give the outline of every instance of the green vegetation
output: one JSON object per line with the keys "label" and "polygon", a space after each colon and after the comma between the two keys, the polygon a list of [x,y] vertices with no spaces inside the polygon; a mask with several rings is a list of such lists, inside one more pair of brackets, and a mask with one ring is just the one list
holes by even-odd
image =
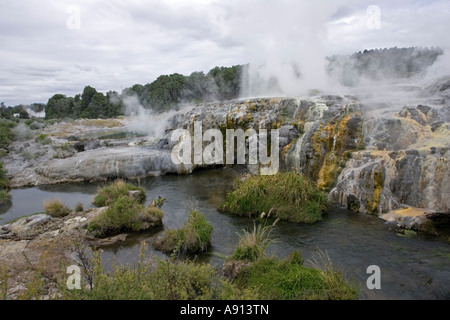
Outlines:
{"label": "green vegetation", "polygon": [[50,98],[45,108],[46,114],[46,119],[75,118],[112,118],[121,115],[122,104],[121,103],[116,92],[109,92],[105,95],[94,88],[90,86],[86,86],[81,95],[77,95],[74,97],[67,97],[61,94],[56,94]]}
{"label": "green vegetation", "polygon": [[312,262],[313,268],[304,267],[301,253],[295,250],[290,256],[283,260],[273,257],[268,257],[265,252],[266,247],[272,242],[271,232],[275,224],[266,227],[263,223],[255,224],[252,232],[246,231],[240,235],[240,240],[235,251],[232,256],[227,258],[224,267],[232,266],[236,263],[243,266],[236,273],[232,275],[233,281],[239,288],[249,290],[257,295],[258,299],[279,300],[305,299],[309,300],[328,299],[356,299],[356,289],[346,281],[341,273],[333,269],[331,261],[327,255],[321,254],[314,256]]}
{"label": "green vegetation", "polygon": [[[79,118],[109,118],[122,116],[124,112],[125,101],[131,97],[136,98],[144,108],[159,112],[177,108],[180,103],[197,103],[238,98],[243,84],[242,75],[246,65],[237,65],[229,67],[215,67],[207,73],[201,72],[194,72],[187,76],[177,73],[159,76],[155,81],[145,84],[137,84],[125,89],[120,93],[110,91],[105,94],[90,86],[86,86],[81,94],[70,97],[60,94],[56,94],[50,98],[46,104],[19,105],[14,107],[8,107],[2,102],[0,108],[0,117],[11,119],[20,118],[25,120],[29,118],[28,110],[40,112],[45,109],[46,113],[46,119]],[[405,78],[420,75],[426,68],[434,63],[439,56],[443,54],[443,50],[438,48],[396,48],[368,50],[350,55],[340,55],[328,57],[327,72],[346,86],[353,86],[358,84],[362,78],[377,80],[389,78]]]}
{"label": "green vegetation", "polygon": [[44,205],[44,209],[47,214],[55,218],[59,218],[67,216],[72,210],[63,204],[61,200],[59,199],[55,199],[50,201],[49,200],[45,200],[43,204]]}
{"label": "green vegetation", "polygon": [[110,133],[112,134],[103,135],[97,138],[100,140],[113,139],[123,139],[133,137],[140,137],[145,136],[144,134],[140,134],[136,132],[130,132],[122,131],[124,132]]}
{"label": "green vegetation", "polygon": [[238,287],[256,291],[258,295],[258,299],[269,300],[350,300],[356,299],[357,290],[350,284],[346,282],[341,273],[331,269],[324,271],[305,267],[299,253],[294,253],[288,258],[281,260],[276,258],[266,257],[260,259],[249,266],[243,267],[234,281]]}
{"label": "green vegetation", "polygon": [[41,134],[34,140],[37,142],[41,144],[46,145],[50,144],[52,141],[48,136],[47,134]]}
{"label": "green vegetation", "polygon": [[254,299],[253,295],[247,290],[239,290],[232,284],[217,274],[212,266],[205,264],[200,264],[189,261],[164,260],[156,258],[145,259],[144,250],[141,246],[141,255],[136,267],[131,265],[123,266],[114,265],[112,271],[107,273],[102,267],[101,259],[98,252],[94,253],[93,262],[90,263],[92,272],[87,272],[93,274],[93,286],[92,290],[82,286],[82,290],[68,290],[64,281],[61,285],[62,299],[71,300],[231,300]]}
{"label": "green vegetation", "polygon": [[131,191],[140,191],[139,197],[137,199],[140,203],[144,202],[146,198],[146,194],[144,189],[128,183],[122,180],[117,180],[99,189],[94,199],[93,204],[99,207],[108,206],[112,204],[117,199],[123,196],[128,196]]}
{"label": "green vegetation", "polygon": [[274,225],[269,226],[265,226],[261,224],[256,225],[256,222],[254,225],[253,231],[245,230],[239,235],[240,239],[231,259],[236,260],[240,260],[255,261],[260,258],[264,256],[266,247],[272,243],[271,232]]}
{"label": "green vegetation", "polygon": [[354,86],[359,85],[361,80],[365,78],[372,80],[394,79],[411,77],[422,74],[426,69],[434,63],[439,56],[443,54],[443,50],[439,48],[422,48],[418,47],[400,48],[389,48],[365,50],[349,55],[335,55],[327,58],[328,62],[327,70],[330,75],[336,77],[344,86]]}
{"label": "green vegetation", "polygon": [[84,210],[83,204],[82,203],[78,203],[75,207],[75,210],[74,211],[78,213],[79,212],[83,212]]}
{"label": "green vegetation", "polygon": [[5,300],[7,299],[8,285],[8,269],[6,265],[2,263],[1,265],[0,263],[0,300]]}
{"label": "green vegetation", "polygon": [[9,187],[9,181],[6,176],[6,172],[3,168],[3,164],[4,163],[0,162],[0,189],[8,189]]}
{"label": "green vegetation", "polygon": [[189,213],[188,221],[178,230],[167,230],[163,237],[155,241],[153,244],[156,249],[168,253],[181,251],[192,252],[202,252],[208,250],[211,244],[211,236],[213,228],[206,219],[203,214],[199,213],[196,209]]}
{"label": "green vegetation", "polygon": [[322,219],[322,212],[326,211],[328,206],[327,194],[321,191],[310,181],[302,175],[292,172],[285,172],[270,176],[254,176],[244,180],[238,179],[235,184],[235,189],[227,195],[226,201],[219,209],[224,212],[237,215],[250,217],[258,215],[264,212],[269,212],[275,218],[297,222],[313,223]]}
{"label": "green vegetation", "polygon": [[149,207],[145,207],[137,200],[127,195],[128,196],[120,196],[103,212],[92,220],[87,229],[98,237],[104,237],[118,234],[122,232],[133,232],[142,231],[152,227],[161,225],[161,221],[163,216],[163,212],[157,208]]}
{"label": "green vegetation", "polygon": [[93,203],[99,207],[108,206],[110,207],[94,219],[88,226],[89,231],[99,237],[103,237],[121,233],[127,231],[142,231],[152,227],[161,225],[164,212],[159,209],[151,206],[145,207],[143,203],[147,197],[144,189],[125,182],[122,180],[117,180],[99,189],[94,199]]}
{"label": "green vegetation", "polygon": [[[161,75],[154,81],[145,85],[137,84],[123,90],[121,94],[111,91],[105,95],[89,85],[85,87],[82,94],[72,97],[68,97],[62,94],[56,94],[49,99],[45,107],[46,119],[76,118],[114,118],[123,115],[126,100],[131,97],[135,97],[143,107],[158,112],[162,112],[177,108],[179,104],[184,102],[195,103],[206,101],[234,99],[239,96],[242,67],[238,65],[230,67],[215,67],[207,74],[200,72],[193,72],[189,77],[176,73],[169,75]],[[8,115],[12,115],[11,111]]]}
{"label": "green vegetation", "polygon": [[6,148],[11,144],[15,137],[15,136],[12,130],[16,125],[16,123],[12,121],[4,119],[0,119],[0,148]]}
{"label": "green vegetation", "polygon": [[6,203],[11,200],[11,195],[9,194],[7,190],[0,190],[0,205]]}
{"label": "green vegetation", "polygon": [[9,188],[9,184],[10,186],[9,180],[6,176],[6,172],[3,168],[3,164],[4,163],[0,162],[0,204],[10,201],[11,197],[9,193],[8,194]]}

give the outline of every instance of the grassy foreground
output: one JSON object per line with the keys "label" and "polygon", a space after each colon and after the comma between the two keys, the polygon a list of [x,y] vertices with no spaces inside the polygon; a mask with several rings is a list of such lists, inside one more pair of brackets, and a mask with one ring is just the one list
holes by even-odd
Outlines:
{"label": "grassy foreground", "polygon": [[153,257],[149,259],[144,258],[145,244],[141,248],[141,256],[137,266],[114,266],[112,272],[105,272],[101,265],[101,260],[99,254],[95,254],[89,273],[93,276],[92,289],[88,286],[83,286],[81,290],[68,290],[62,285],[62,299],[75,300],[231,300],[252,299],[256,297],[248,290],[241,290],[218,274],[214,268],[207,264],[200,264],[189,261],[178,261],[174,259],[162,259]]}
{"label": "grassy foreground", "polygon": [[341,272],[332,269],[324,270],[305,267],[299,253],[296,253],[287,258],[282,260],[272,257],[264,257],[258,260],[249,266],[243,267],[237,276],[234,282],[239,288],[246,289],[257,293],[258,299],[267,300],[354,300],[357,296],[357,291],[354,286],[346,281]]}
{"label": "grassy foreground", "polygon": [[218,209],[224,212],[237,215],[253,217],[265,213],[270,214],[272,217],[295,222],[312,223],[321,220],[323,212],[327,210],[328,203],[327,194],[318,189],[313,183],[304,176],[291,171],[290,172],[278,173],[272,176],[253,176],[243,180],[237,180],[233,191],[228,194],[225,203]]}

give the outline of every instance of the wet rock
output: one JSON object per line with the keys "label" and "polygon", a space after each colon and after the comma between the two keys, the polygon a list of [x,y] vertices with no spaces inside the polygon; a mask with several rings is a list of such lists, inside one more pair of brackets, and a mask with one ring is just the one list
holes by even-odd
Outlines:
{"label": "wet rock", "polygon": [[442,234],[447,234],[450,229],[450,212],[442,212],[426,209],[406,206],[406,207],[398,209],[382,215],[379,217],[382,219],[395,224],[404,229],[419,231],[435,235]]}
{"label": "wet rock", "polygon": [[285,125],[279,128],[279,139],[280,148],[283,148],[293,141],[299,137],[299,133],[295,126],[291,125]]}
{"label": "wet rock", "polygon": [[413,150],[390,152],[359,152],[353,154],[353,158],[349,160],[337,180],[336,186],[331,193],[332,198],[343,205],[348,206],[348,201],[355,202],[355,196],[361,205],[360,212],[380,215],[397,209],[403,204],[435,211],[443,211],[450,207],[450,167],[449,163],[450,153],[446,150],[444,154]]}
{"label": "wet rock", "polygon": [[432,110],[431,107],[427,106],[419,105],[418,104],[417,109],[420,111],[424,114],[426,114]]}
{"label": "wet rock", "polygon": [[85,150],[85,144],[83,142],[77,141],[73,146],[77,153],[78,152],[84,152]]}
{"label": "wet rock", "polygon": [[367,135],[371,137],[370,144],[374,145],[379,150],[394,150],[405,149],[418,141],[418,131],[413,126],[413,125],[405,121],[399,119],[381,118],[376,118],[366,122],[367,128]]}
{"label": "wet rock", "polygon": [[97,140],[90,140],[84,143],[84,149],[87,150],[91,150],[98,149],[102,147],[101,142]]}
{"label": "wet rock", "polygon": [[169,145],[169,140],[167,139],[162,139],[158,142],[157,147],[158,149],[162,149],[166,147],[165,146]]}
{"label": "wet rock", "polygon": [[128,236],[128,234],[120,234],[118,235],[113,237],[101,239],[93,239],[89,240],[90,245],[95,249],[93,250],[95,250],[101,247],[110,246],[116,245],[124,242]]}
{"label": "wet rock", "polygon": [[426,124],[426,118],[423,114],[423,113],[414,108],[411,108],[405,107],[399,112],[399,116],[405,118],[409,118],[414,120],[418,122],[419,124],[424,125]]}

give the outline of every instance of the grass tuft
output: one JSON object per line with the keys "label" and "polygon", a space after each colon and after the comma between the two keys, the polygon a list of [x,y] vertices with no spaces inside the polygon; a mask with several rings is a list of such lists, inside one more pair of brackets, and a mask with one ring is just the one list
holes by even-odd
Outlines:
{"label": "grass tuft", "polygon": [[71,209],[64,205],[61,200],[57,198],[58,199],[50,200],[44,200],[44,203],[43,203],[45,211],[47,214],[55,218],[59,218],[67,216],[71,211]]}
{"label": "grass tuft", "polygon": [[255,176],[242,180],[237,180],[235,184],[235,189],[227,195],[226,202],[218,209],[224,212],[237,215],[253,217],[259,215],[264,212],[272,212],[272,216],[279,219],[305,223],[313,223],[322,219],[322,213],[328,209],[328,199],[327,194],[318,189],[313,183],[304,176],[291,171],[270,176]]}
{"label": "grass tuft", "polygon": [[110,205],[108,209],[92,220],[87,229],[98,237],[104,237],[118,234],[122,232],[137,232],[146,230],[152,227],[161,225],[164,213],[159,209],[151,207],[146,208],[137,200],[128,196],[120,196],[115,202]]}
{"label": "grass tuft", "polygon": [[128,196],[130,191],[142,191],[138,199],[137,199],[140,203],[144,202],[146,198],[146,194],[144,189],[128,183],[122,180],[117,180],[99,189],[93,201],[94,205],[99,207],[108,206],[114,203],[115,200],[119,198],[124,196]]}
{"label": "grass tuft", "polygon": [[163,237],[156,240],[153,244],[156,249],[167,253],[171,253],[177,251],[184,251],[193,253],[198,252],[203,252],[208,250],[211,244],[211,236],[213,228],[206,219],[204,215],[195,210],[194,210],[189,213],[188,221],[178,230],[167,230]]}
{"label": "grass tuft", "polygon": [[265,249],[273,242],[271,235],[273,225],[269,226],[265,226],[261,224],[256,225],[254,222],[254,226],[252,231],[246,230],[242,231],[239,235],[239,241],[236,249],[230,259],[236,260],[240,260],[255,261],[265,255]]}
{"label": "grass tuft", "polygon": [[245,288],[258,294],[258,299],[269,300],[353,300],[357,298],[357,290],[349,283],[345,280],[340,272],[329,270],[324,273],[321,270],[305,267],[300,255],[296,253],[287,258],[282,260],[271,257],[265,257],[258,260],[248,266],[242,268],[240,272],[233,282],[241,288]]}

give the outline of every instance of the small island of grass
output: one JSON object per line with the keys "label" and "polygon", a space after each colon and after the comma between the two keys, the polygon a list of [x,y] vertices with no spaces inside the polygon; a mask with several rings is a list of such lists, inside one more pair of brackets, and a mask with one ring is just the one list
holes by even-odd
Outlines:
{"label": "small island of grass", "polygon": [[321,220],[323,212],[327,211],[328,203],[327,194],[319,189],[308,179],[302,175],[291,171],[269,176],[253,176],[243,180],[239,179],[236,181],[234,190],[228,194],[225,203],[218,209],[223,212],[236,215],[254,217],[259,215],[265,213],[276,219],[293,221],[294,222],[313,223]]}

